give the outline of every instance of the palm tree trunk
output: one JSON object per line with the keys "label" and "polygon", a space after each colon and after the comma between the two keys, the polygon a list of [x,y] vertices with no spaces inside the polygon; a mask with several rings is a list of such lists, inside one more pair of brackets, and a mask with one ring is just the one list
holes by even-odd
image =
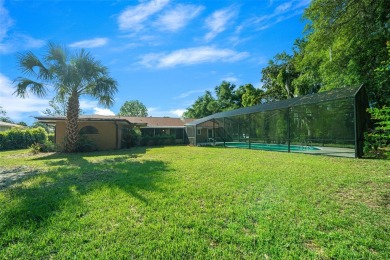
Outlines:
{"label": "palm tree trunk", "polygon": [[73,91],[70,96],[68,102],[67,114],[66,125],[66,137],[64,150],[67,152],[75,152],[77,149],[77,144],[79,135],[78,130],[78,120],[80,108],[79,107],[79,95],[77,91]]}

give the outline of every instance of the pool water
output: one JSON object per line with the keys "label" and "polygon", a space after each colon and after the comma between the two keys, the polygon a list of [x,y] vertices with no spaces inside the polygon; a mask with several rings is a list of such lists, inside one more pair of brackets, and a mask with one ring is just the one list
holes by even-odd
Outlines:
{"label": "pool water", "polygon": [[[255,143],[251,143],[250,146],[251,149],[267,150],[278,151],[288,151],[288,145],[278,144],[273,144]],[[318,148],[310,146],[290,145],[290,151],[304,151],[321,150]],[[231,142],[229,143],[225,143],[225,147],[244,148],[249,148],[249,143]]]}

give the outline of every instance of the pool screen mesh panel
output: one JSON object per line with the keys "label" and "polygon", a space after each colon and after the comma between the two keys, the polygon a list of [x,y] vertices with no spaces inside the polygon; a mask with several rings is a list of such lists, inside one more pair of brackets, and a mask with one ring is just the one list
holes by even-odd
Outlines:
{"label": "pool screen mesh panel", "polygon": [[186,125],[187,134],[192,145],[218,145],[229,147],[260,149],[279,151],[297,152],[352,157],[361,157],[363,148],[363,134],[367,127],[367,116],[366,109],[368,105],[367,97],[364,86],[358,87],[346,87],[310,95],[233,110],[219,113],[200,119],[191,122]]}

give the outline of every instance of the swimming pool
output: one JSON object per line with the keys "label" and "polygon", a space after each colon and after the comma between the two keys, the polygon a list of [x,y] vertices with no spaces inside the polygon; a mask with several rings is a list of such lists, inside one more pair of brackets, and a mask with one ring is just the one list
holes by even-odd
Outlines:
{"label": "swimming pool", "polygon": [[[288,151],[288,145],[280,144],[275,144],[255,143],[251,143],[250,146],[251,149],[267,150],[276,151]],[[311,146],[291,145],[290,146],[290,151],[309,151],[320,150],[319,148]],[[249,143],[235,142],[226,142],[224,147],[241,148],[249,148]]]}

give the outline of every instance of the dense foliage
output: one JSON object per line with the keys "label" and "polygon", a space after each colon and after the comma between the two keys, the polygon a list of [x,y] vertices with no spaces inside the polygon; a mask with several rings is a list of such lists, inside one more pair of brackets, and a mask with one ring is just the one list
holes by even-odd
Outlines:
{"label": "dense foliage", "polygon": [[132,101],[127,101],[121,106],[120,111],[118,115],[121,116],[141,117],[147,117],[148,115],[148,111],[145,105],[141,102],[137,100],[130,100]]}
{"label": "dense foliage", "polygon": [[366,134],[365,139],[365,145],[364,149],[366,154],[374,153],[374,155],[378,156],[382,156],[382,152],[378,149],[390,145],[390,107],[384,107],[380,109],[378,108],[373,108],[369,109],[371,117],[374,122],[374,127]]}
{"label": "dense foliage", "polygon": [[346,86],[366,84],[371,106],[380,107],[384,105],[390,105],[390,49],[389,44],[390,26],[390,6],[387,0],[313,0],[305,12],[303,17],[308,21],[303,37],[295,42],[292,55],[288,55],[284,52],[276,55],[262,71],[262,81],[267,94],[274,100],[289,98],[295,95],[303,95],[325,90]]}
{"label": "dense foliage", "polygon": [[22,129],[16,128],[6,131],[0,133],[0,150],[7,150],[22,149],[27,148],[34,144],[45,144],[48,140],[48,136],[44,128],[38,127],[39,128]]}
{"label": "dense foliage", "polygon": [[264,91],[260,89],[255,88],[253,85],[249,84],[242,85],[237,88],[236,89],[236,85],[229,82],[223,81],[221,84],[215,87],[215,97],[210,91],[206,91],[204,95],[199,97],[187,110],[183,115],[186,118],[201,118],[215,113],[239,108],[243,107],[252,106],[261,103],[264,96]]}

